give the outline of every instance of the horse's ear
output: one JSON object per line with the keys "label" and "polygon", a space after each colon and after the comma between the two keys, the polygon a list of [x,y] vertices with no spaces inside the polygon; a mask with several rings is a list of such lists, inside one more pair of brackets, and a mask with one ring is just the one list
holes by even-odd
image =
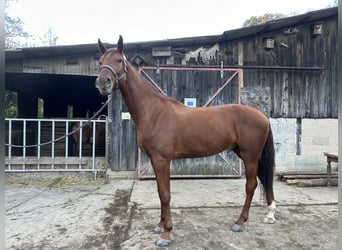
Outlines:
{"label": "horse's ear", "polygon": [[104,54],[105,53],[107,49],[98,37],[98,47],[101,53]]}
{"label": "horse's ear", "polygon": [[123,39],[121,35],[120,34],[119,39],[117,44],[117,48],[120,53],[124,52],[123,51]]}

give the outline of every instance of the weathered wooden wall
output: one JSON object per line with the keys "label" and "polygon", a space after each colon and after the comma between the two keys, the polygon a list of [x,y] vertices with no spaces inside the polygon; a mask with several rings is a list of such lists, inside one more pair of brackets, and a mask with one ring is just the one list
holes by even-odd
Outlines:
{"label": "weathered wooden wall", "polygon": [[[312,28],[314,24],[310,23],[295,27],[296,32],[288,34],[285,29],[277,31],[244,41],[244,70],[243,74],[244,78],[244,86],[252,88],[259,88],[270,87],[271,100],[270,117],[301,118],[337,118],[337,83],[336,50],[337,24],[336,20],[330,20],[323,23],[322,34],[314,36],[312,33]],[[275,37],[275,48],[268,50],[264,48],[265,44],[262,37]]]}
{"label": "weathered wooden wall", "polygon": [[[171,47],[169,57],[161,57],[145,50],[139,50],[126,51],[132,60],[138,55],[144,58],[144,65],[181,65],[201,66],[206,65],[220,67],[222,62],[224,67],[239,68],[243,70],[243,86],[252,91],[253,89],[270,88],[270,99],[269,116],[276,118],[280,117],[287,118],[337,118],[337,67],[336,62],[337,15],[329,18],[310,22],[300,22],[266,32],[257,32],[250,35],[231,40],[228,34],[207,44],[190,45],[186,47]],[[322,33],[318,35],[313,35],[313,27],[318,23],[322,25]],[[266,42],[269,38],[273,38],[274,48],[266,48]],[[179,85],[184,84],[181,79],[177,79]],[[194,82],[199,81],[198,77],[194,76]],[[192,86],[187,85],[191,92]]]}
{"label": "weathered wooden wall", "polygon": [[[52,74],[82,75],[85,76],[94,76],[98,74],[98,63],[99,53],[95,53],[91,52],[73,55],[72,51],[70,51],[70,54],[62,55],[50,55],[42,57],[34,57],[34,53],[32,57],[27,57],[20,60],[20,65],[17,60],[13,60],[6,61],[6,71],[9,72],[37,73]],[[59,50],[63,51],[63,45]]]}
{"label": "weathered wooden wall", "polygon": [[[337,19],[335,17],[322,20],[322,34],[313,36],[313,28],[317,20],[312,22],[305,22],[268,32],[262,32],[238,39],[232,40],[222,40],[203,45],[183,47],[159,48],[169,52],[168,56],[164,57],[147,50],[134,50],[126,52],[132,62],[138,56],[144,59],[143,65],[160,65],[173,66],[178,65],[204,67],[220,67],[223,62],[224,67],[238,68],[242,70],[241,102],[257,107],[269,116],[275,118],[337,118],[337,80],[336,53]],[[149,71],[152,77],[168,95],[172,96],[181,101],[186,97],[197,97],[197,106],[202,106],[212,93],[218,89],[220,82],[219,72],[215,74],[193,71],[187,72],[163,71],[159,74],[155,71]],[[216,100],[213,105],[236,102],[236,94],[234,85],[230,85],[225,94]],[[176,162],[172,168],[175,172],[181,165],[183,170],[182,174],[192,174],[191,170],[187,170],[183,162]],[[268,38],[274,39],[274,48],[266,48],[266,42]],[[130,141],[136,138],[126,137],[124,129],[121,135],[123,141]],[[219,165],[217,159],[212,159],[211,164]],[[203,166],[208,166],[208,162],[202,160]],[[197,163],[191,162],[192,165],[199,169]],[[119,103],[122,105],[121,110],[125,111],[124,103]],[[127,121],[122,122],[127,125],[126,130],[129,126]],[[134,136],[134,133],[129,132],[128,136]],[[126,148],[125,152],[132,152]],[[133,153],[137,158],[137,151]],[[115,113],[119,108],[114,108]],[[219,167],[215,171],[220,172]]]}
{"label": "weathered wooden wall", "polygon": [[[243,87],[254,88],[270,87],[270,117],[299,118],[337,118],[337,67],[336,63],[337,35],[337,8],[333,8],[288,18],[252,27],[229,31],[217,36],[178,39],[152,42],[125,44],[125,52],[132,63],[138,66],[177,65],[201,65],[221,67],[221,62],[225,68],[235,67],[243,70]],[[34,73],[94,76],[98,74],[98,63],[99,53],[95,44],[91,45],[65,46],[54,48],[31,48],[6,54],[6,72],[23,72]],[[321,33],[316,35],[312,32],[316,25],[321,25]],[[266,48],[268,39],[273,39],[274,48]],[[181,79],[177,79],[179,86],[186,84]],[[196,81],[200,78],[194,75]],[[188,86],[189,90],[193,86]]]}

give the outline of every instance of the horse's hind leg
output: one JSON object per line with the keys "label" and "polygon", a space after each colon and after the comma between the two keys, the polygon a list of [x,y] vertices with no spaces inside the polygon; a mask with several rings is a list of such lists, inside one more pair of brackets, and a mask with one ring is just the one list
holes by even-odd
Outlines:
{"label": "horse's hind leg", "polygon": [[257,186],[257,172],[258,162],[253,162],[249,163],[243,162],[245,163],[246,179],[246,187],[245,185],[246,191],[246,196],[244,206],[239,218],[236,222],[232,227],[232,231],[237,232],[242,232],[244,229],[243,224],[248,220],[249,212],[249,211],[254,193]]}
{"label": "horse's hind leg", "polygon": [[263,221],[266,224],[271,224],[275,223],[275,216],[276,204],[274,200],[273,186],[272,185],[272,189],[268,191],[266,190],[267,207],[267,213]]}

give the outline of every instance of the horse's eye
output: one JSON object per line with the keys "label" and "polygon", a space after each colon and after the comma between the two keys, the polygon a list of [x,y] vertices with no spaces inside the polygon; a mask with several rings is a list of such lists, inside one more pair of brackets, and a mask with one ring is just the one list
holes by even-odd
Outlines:
{"label": "horse's eye", "polygon": [[122,63],[123,60],[121,59],[117,59],[117,63]]}

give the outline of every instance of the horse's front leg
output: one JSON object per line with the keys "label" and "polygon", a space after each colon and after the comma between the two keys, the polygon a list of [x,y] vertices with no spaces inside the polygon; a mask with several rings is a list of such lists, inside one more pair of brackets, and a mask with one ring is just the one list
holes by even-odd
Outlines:
{"label": "horse's front leg", "polygon": [[170,160],[166,160],[164,157],[157,155],[159,156],[152,156],[151,159],[152,164],[156,176],[158,191],[161,207],[161,216],[160,221],[157,226],[153,231],[157,233],[162,233],[160,239],[155,243],[159,246],[167,246],[171,244],[171,240],[170,233],[173,226],[171,217],[170,204],[171,197],[170,190]]}

